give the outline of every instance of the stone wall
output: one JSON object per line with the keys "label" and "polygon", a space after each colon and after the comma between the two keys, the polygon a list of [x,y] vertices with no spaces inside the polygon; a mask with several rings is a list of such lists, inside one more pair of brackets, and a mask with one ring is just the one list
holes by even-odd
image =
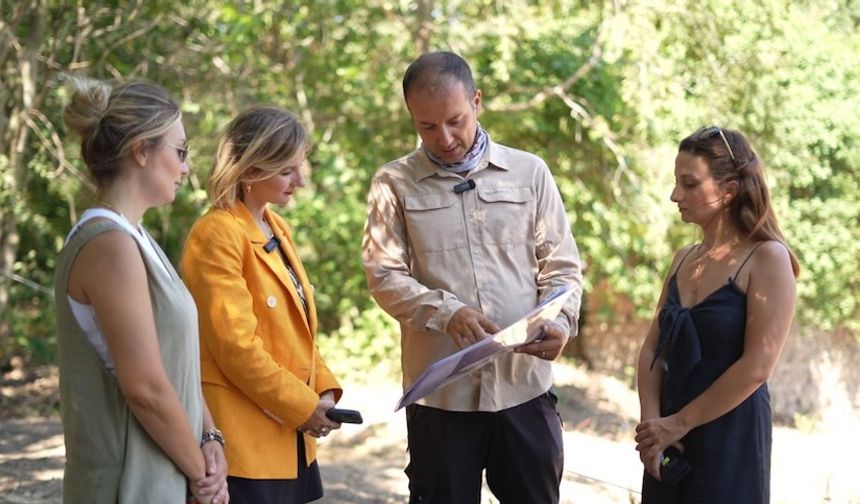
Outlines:
{"label": "stone wall", "polygon": [[840,422],[846,415],[860,417],[860,344],[850,335],[844,332],[828,332],[804,329],[794,326],[791,332],[778,364],[770,381],[774,414],[780,420],[789,421],[799,415],[827,424]]}
{"label": "stone wall", "polygon": [[[860,344],[847,332],[827,332],[799,328],[795,323],[778,364],[769,382],[774,416],[778,423],[791,425],[801,419],[818,423],[842,422],[847,418],[860,419]],[[635,388],[633,369],[635,369],[640,344],[651,321],[638,319],[630,315],[621,315],[621,322],[612,325],[596,323],[584,326],[579,337],[571,343],[565,353],[583,360],[591,367],[626,379]]]}

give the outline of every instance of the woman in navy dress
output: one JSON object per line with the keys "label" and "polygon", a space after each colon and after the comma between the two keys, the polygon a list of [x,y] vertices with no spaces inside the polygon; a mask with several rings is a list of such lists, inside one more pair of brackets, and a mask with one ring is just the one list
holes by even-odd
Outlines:
{"label": "woman in navy dress", "polygon": [[[675,183],[671,196],[685,222],[699,226],[704,234],[701,243],[689,245],[676,253],[660,297],[659,309],[640,351],[638,380],[641,414],[635,437],[644,469],[643,504],[728,504],[761,504],[769,502],[772,415],[767,384],[788,335],[794,309],[798,262],[785,242],[770,203],[761,160],[742,133],[717,127],[700,129],[681,142],[675,164]],[[671,447],[678,449],[691,469],[678,481],[662,481],[661,473],[664,451]]]}

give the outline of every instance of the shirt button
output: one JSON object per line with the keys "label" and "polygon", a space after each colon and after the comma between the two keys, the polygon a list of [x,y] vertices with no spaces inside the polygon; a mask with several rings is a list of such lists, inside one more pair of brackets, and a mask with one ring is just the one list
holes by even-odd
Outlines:
{"label": "shirt button", "polygon": [[277,299],[273,296],[269,296],[266,301],[267,306],[271,308],[274,308],[277,304]]}
{"label": "shirt button", "polygon": [[473,249],[472,253],[475,255],[479,255],[480,253],[481,252],[477,249]]}

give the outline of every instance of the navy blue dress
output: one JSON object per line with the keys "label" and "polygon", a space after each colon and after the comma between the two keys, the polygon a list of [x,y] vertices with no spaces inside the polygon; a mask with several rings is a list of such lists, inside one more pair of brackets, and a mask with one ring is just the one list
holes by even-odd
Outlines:
{"label": "navy blue dress", "polygon": [[[643,483],[643,504],[769,504],[772,419],[769,393],[766,382],[738,406],[718,419],[693,429],[681,440],[692,469],[685,479],[673,486],[659,482],[645,472]],[[736,285],[737,274],[721,287],[692,307],[683,307],[680,302],[676,271],[669,280],[667,298],[658,316],[660,334],[656,355],[661,355],[665,349],[668,368],[664,374],[661,390],[661,417],[675,413],[703,392],[743,354],[746,318],[746,295]]]}

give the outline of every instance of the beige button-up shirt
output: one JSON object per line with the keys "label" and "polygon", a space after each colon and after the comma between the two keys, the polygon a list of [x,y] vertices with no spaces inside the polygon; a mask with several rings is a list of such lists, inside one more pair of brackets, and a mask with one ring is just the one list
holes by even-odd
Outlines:
{"label": "beige button-up shirt", "polygon": [[[575,289],[556,321],[575,337],[580,304],[582,280],[580,260],[558,189],[546,164],[537,156],[491,142],[482,162],[465,177],[475,182],[475,188],[455,194],[453,186],[464,181],[462,176],[435,166],[421,148],[382,167],[374,177],[368,200],[368,214],[363,241],[363,263],[370,290],[377,303],[401,324],[403,387],[408,387],[432,363],[456,352],[458,347],[445,331],[452,314],[465,305],[477,309],[502,328],[513,323],[561,286],[571,286]],[[497,411],[521,404],[547,391],[552,383],[551,362],[528,355],[509,352],[464,376],[456,379],[418,403],[451,411]]]}

